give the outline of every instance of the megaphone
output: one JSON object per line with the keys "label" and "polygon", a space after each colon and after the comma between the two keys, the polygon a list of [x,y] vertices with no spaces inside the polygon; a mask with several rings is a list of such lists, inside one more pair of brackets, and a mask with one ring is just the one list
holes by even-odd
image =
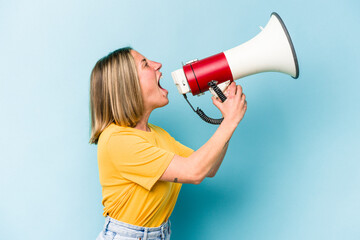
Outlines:
{"label": "megaphone", "polygon": [[182,68],[172,72],[172,77],[179,93],[183,95],[194,111],[198,113],[202,119],[210,123],[217,124],[221,124],[221,119],[212,119],[206,116],[199,108],[195,110],[187,99],[186,94],[191,92],[194,95],[200,95],[209,90],[223,101],[227,98],[221,93],[231,82],[240,78],[254,74],[264,72],[281,72],[289,75],[296,79],[299,75],[299,67],[294,47],[290,36],[284,23],[278,14],[273,12],[265,28],[261,28],[261,32],[250,40],[240,45],[228,50],[201,60],[193,60],[186,63]]}

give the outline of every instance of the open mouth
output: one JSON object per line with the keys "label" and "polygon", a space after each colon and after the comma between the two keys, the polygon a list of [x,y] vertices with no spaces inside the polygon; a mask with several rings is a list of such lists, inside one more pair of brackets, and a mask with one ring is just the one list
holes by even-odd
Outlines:
{"label": "open mouth", "polygon": [[160,84],[160,79],[161,81],[162,77],[161,75],[158,81],[158,84],[159,88],[164,89]]}

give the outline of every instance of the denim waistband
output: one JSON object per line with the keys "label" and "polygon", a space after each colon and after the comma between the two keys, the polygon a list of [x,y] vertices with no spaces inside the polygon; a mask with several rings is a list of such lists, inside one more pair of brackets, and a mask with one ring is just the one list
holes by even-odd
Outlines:
{"label": "denim waistband", "polygon": [[104,231],[110,231],[115,233],[119,235],[120,236],[127,237],[140,238],[144,240],[148,238],[168,239],[171,232],[170,228],[170,224],[171,225],[169,220],[158,227],[144,227],[133,225],[119,221],[108,216],[107,216],[105,220]]}

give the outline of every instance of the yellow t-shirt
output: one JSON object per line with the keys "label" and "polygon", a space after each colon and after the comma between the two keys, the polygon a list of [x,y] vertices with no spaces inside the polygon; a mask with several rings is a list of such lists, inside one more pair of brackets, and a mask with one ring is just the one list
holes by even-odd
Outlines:
{"label": "yellow t-shirt", "polygon": [[151,132],[148,132],[128,127],[122,127],[111,123],[101,134],[98,143],[98,161],[100,182],[102,186],[102,190],[104,210],[103,215],[111,217],[120,221],[139,226],[148,227],[158,227],[169,218],[173,210],[181,187],[180,183],[167,182],[158,180],[167,168],[175,154],[180,156],[187,157],[191,155],[193,150],[183,145],[170,136],[166,131],[159,127],[149,124]]}

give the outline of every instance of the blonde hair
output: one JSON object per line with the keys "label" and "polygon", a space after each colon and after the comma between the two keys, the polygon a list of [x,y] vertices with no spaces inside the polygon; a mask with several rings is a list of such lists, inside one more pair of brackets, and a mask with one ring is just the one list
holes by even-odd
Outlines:
{"label": "blonde hair", "polygon": [[122,126],[135,127],[144,111],[144,108],[140,85],[134,59],[130,52],[133,48],[125,47],[114,51],[99,60],[94,67],[91,74],[90,89],[90,101],[91,123],[91,137],[89,142],[92,144],[97,144],[100,135],[104,129],[112,123]]}

